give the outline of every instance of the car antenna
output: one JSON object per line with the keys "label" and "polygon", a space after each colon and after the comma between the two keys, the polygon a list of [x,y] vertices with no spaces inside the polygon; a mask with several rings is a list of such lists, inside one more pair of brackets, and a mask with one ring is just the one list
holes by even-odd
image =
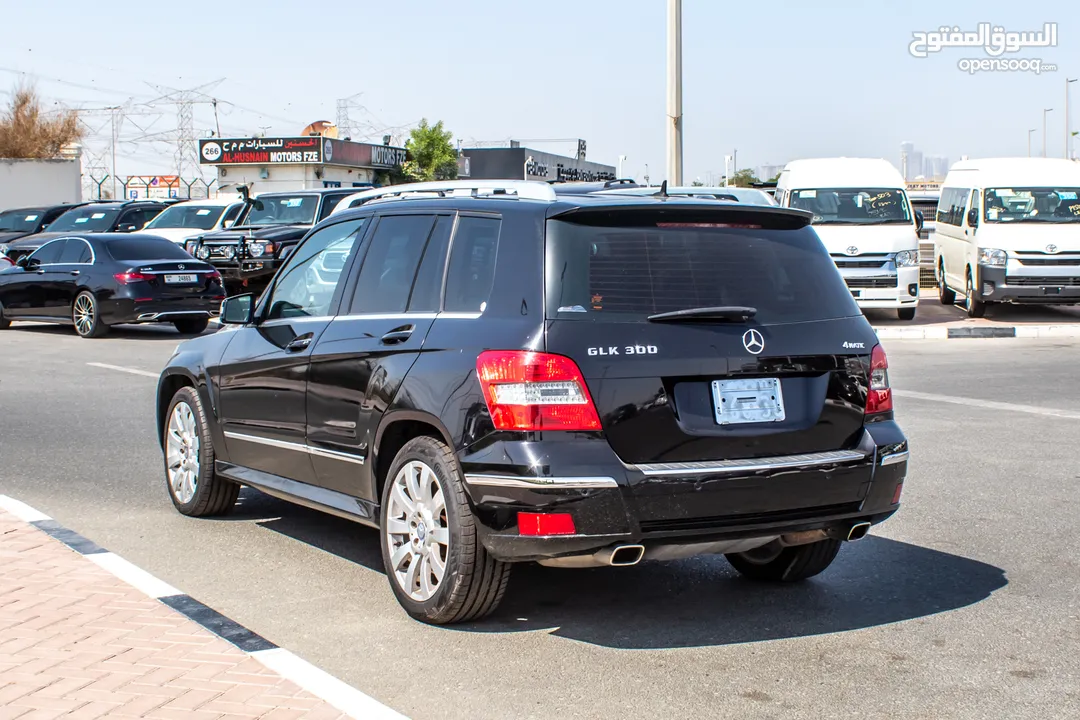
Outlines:
{"label": "car antenna", "polygon": [[666,198],[668,197],[667,190],[667,180],[663,180],[661,184],[659,192],[657,194],[658,196]]}

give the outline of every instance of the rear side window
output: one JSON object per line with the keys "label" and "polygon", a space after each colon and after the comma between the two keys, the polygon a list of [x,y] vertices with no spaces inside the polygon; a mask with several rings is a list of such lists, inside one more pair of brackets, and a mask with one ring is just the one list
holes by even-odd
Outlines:
{"label": "rear side window", "polygon": [[112,259],[119,261],[164,260],[192,260],[191,255],[178,245],[168,240],[161,238],[144,236],[111,240],[105,245]]}
{"label": "rear side window", "polygon": [[493,283],[501,219],[461,216],[458,222],[458,227],[453,239],[447,275],[444,312],[482,312],[486,307]]}
{"label": "rear side window", "polygon": [[64,264],[83,264],[91,262],[92,255],[88,243],[80,239],[67,239],[58,262]]}
{"label": "rear side window", "polygon": [[703,307],[746,306],[757,308],[756,321],[762,323],[798,322],[854,316],[860,311],[821,242],[812,228],[769,229],[746,224],[739,228],[715,222],[681,222],[668,220],[613,226],[550,220],[547,231],[546,285],[548,317],[569,320],[639,321],[653,314]]}
{"label": "rear side window", "polygon": [[364,259],[351,309],[352,313],[400,313],[405,311],[425,246],[435,222],[435,217],[427,215],[382,216],[376,228],[368,251]]}

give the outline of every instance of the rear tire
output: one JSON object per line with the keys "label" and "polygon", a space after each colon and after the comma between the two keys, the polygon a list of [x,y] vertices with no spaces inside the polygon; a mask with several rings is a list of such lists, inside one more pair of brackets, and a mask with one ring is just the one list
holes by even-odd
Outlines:
{"label": "rear tire", "polygon": [[897,310],[897,314],[900,321],[911,321],[915,319],[916,313],[917,308],[901,308]]}
{"label": "rear tire", "polygon": [[78,336],[85,338],[97,338],[107,334],[109,328],[101,319],[96,299],[92,293],[84,290],[77,295],[72,305],[72,321]]}
{"label": "rear tire", "polygon": [[975,294],[973,279],[969,268],[967,273],[965,286],[966,290],[965,308],[967,315],[971,318],[981,318],[985,315],[986,307],[986,303],[975,298]]}
{"label": "rear tire", "polygon": [[939,262],[937,277],[939,293],[939,299],[942,305],[951,306],[955,304],[956,296],[954,291],[947,287],[943,263]]}
{"label": "rear tire", "polygon": [[725,556],[731,565],[742,575],[753,580],[767,582],[797,582],[814,576],[825,570],[833,561],[839,552],[841,540],[827,539],[817,542],[800,546],[783,548],[779,553],[769,557],[755,557],[754,552],[729,554]]}
{"label": "rear tire", "polygon": [[163,430],[164,466],[168,493],[175,507],[183,515],[194,517],[207,517],[227,514],[232,510],[238,497],[240,486],[217,475],[215,471],[216,456],[208,423],[201,399],[195,389],[189,386],[177,391],[170,403]]}
{"label": "rear tire", "polygon": [[450,624],[481,619],[494,611],[504,595],[512,565],[494,559],[477,538],[476,520],[468,503],[460,470],[451,448],[431,437],[417,437],[406,443],[397,454],[387,476],[381,499],[381,547],[385,570],[393,593],[406,612],[415,619],[429,624]]}
{"label": "rear tire", "polygon": [[182,334],[198,335],[205,331],[209,323],[209,318],[205,317],[199,318],[187,318],[175,320],[173,323],[177,331]]}

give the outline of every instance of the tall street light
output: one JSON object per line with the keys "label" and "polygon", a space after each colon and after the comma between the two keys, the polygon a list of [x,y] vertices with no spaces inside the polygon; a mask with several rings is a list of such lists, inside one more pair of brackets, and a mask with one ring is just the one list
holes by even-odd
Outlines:
{"label": "tall street light", "polygon": [[1053,110],[1052,108],[1048,109],[1043,109],[1043,131],[1042,133],[1043,143],[1042,155],[1045,159],[1046,155],[1046,133],[1047,113]]}
{"label": "tall street light", "polygon": [[681,30],[682,0],[668,0],[668,11],[667,106],[668,123],[667,146],[667,182],[674,187],[680,187],[682,183],[683,155],[682,80],[682,35]]}
{"label": "tall street light", "polygon": [[1077,78],[1066,79],[1065,84],[1065,138],[1064,155],[1066,159],[1071,159],[1070,146],[1071,140],[1069,114],[1069,84],[1077,82]]}
{"label": "tall street light", "polygon": [[1028,157],[1031,157],[1031,134],[1037,131],[1037,129],[1028,129]]}

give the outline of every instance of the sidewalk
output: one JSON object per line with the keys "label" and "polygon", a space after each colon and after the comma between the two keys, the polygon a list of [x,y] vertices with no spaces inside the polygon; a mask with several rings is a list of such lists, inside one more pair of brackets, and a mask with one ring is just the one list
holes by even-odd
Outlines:
{"label": "sidewalk", "polygon": [[269,668],[259,660],[164,604],[119,579],[95,562],[32,525],[0,509],[0,720],[62,717],[86,720],[97,717],[208,720],[215,718],[265,718],[269,720],[314,720],[349,717]]}

